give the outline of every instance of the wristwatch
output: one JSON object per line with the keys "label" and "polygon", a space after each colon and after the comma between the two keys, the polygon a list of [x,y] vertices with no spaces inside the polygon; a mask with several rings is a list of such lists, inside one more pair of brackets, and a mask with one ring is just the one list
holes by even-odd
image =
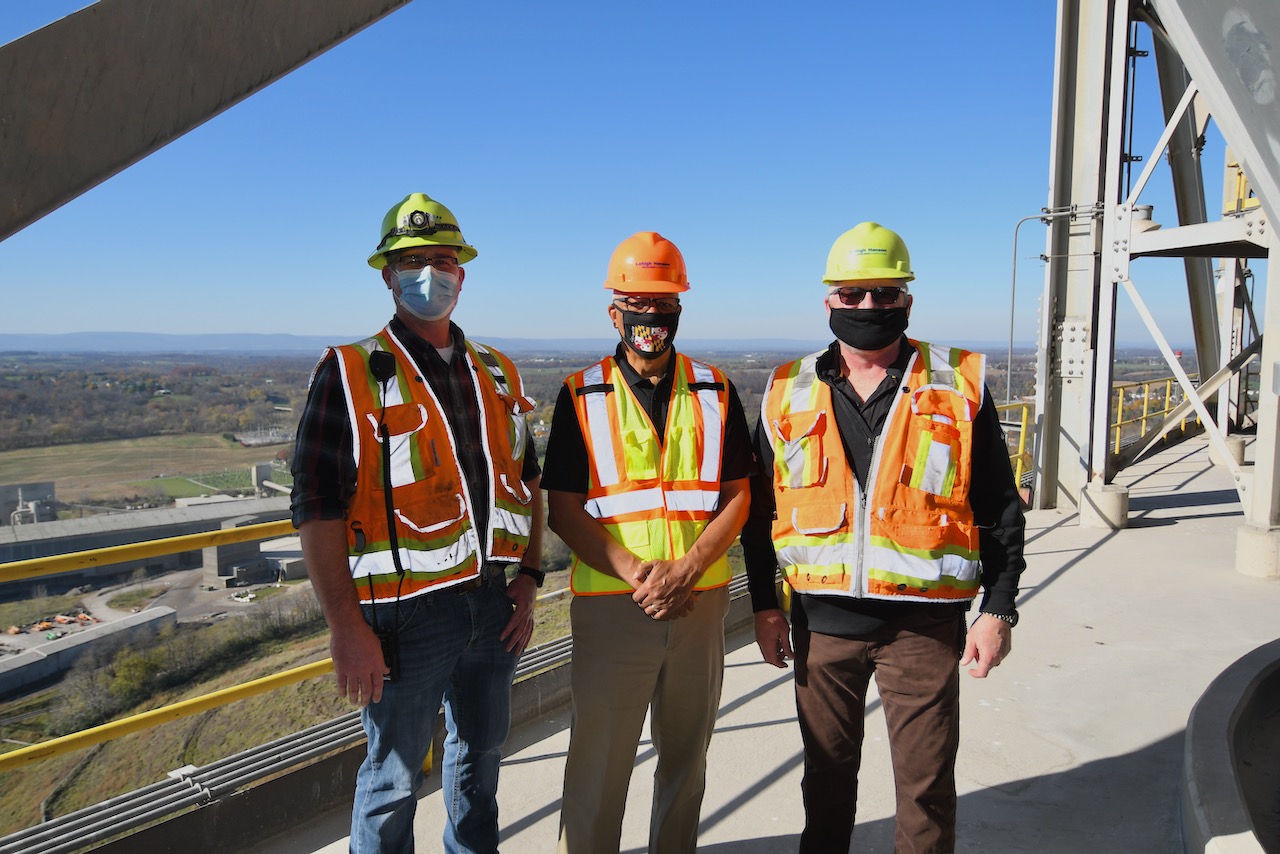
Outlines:
{"label": "wristwatch", "polygon": [[1016,626],[1019,620],[1019,617],[1016,611],[1010,614],[1000,614],[989,612],[982,612],[980,613],[992,617],[1007,623],[1012,627]]}
{"label": "wristwatch", "polygon": [[517,574],[530,576],[535,581],[536,587],[541,588],[544,584],[546,573],[539,569],[522,565],[519,568]]}

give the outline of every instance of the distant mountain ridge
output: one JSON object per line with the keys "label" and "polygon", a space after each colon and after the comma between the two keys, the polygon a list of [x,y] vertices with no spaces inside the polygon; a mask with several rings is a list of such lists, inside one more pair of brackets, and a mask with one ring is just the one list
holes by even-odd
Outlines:
{"label": "distant mountain ridge", "polygon": [[[0,355],[6,352],[67,353],[93,352],[110,353],[189,353],[222,352],[295,354],[320,354],[326,346],[358,340],[363,336],[332,336],[244,333],[175,334],[168,333],[85,332],[57,334],[0,333]],[[681,350],[704,353],[723,352],[811,352],[825,346],[831,339],[716,339],[680,338]],[[476,339],[510,353],[551,352],[609,352],[616,346],[617,338],[532,339],[493,337],[480,334]],[[1008,348],[1008,342],[960,342],[961,346],[987,352],[1002,352]],[[1023,350],[1030,346],[1019,344],[1016,349]]]}

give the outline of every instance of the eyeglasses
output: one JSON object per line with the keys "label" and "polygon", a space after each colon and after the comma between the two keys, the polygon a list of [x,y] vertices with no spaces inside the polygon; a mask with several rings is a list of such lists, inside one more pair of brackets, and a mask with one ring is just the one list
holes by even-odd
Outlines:
{"label": "eyeglasses", "polygon": [[875,304],[885,306],[894,304],[906,289],[899,287],[877,287],[873,288],[851,287],[835,289],[835,295],[845,307],[856,307],[861,304],[865,296],[870,293]]}
{"label": "eyeglasses", "polygon": [[679,309],[680,303],[678,298],[657,298],[628,297],[615,299],[615,304],[634,312],[646,312],[651,308],[655,307],[659,313],[673,313]]}
{"label": "eyeglasses", "polygon": [[430,256],[415,254],[406,254],[394,259],[390,263],[403,268],[413,270],[431,266],[438,269],[456,269],[459,265],[459,259],[449,256]]}

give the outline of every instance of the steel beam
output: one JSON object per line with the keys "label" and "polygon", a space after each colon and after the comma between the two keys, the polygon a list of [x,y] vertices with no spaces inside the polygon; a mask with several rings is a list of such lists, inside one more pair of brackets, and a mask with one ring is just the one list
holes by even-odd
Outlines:
{"label": "steel beam", "polygon": [[[1178,222],[1182,226],[1207,222],[1207,210],[1194,104],[1192,110],[1182,117],[1169,140],[1167,151]],[[1199,376],[1207,377],[1215,373],[1222,363],[1212,261],[1208,258],[1183,257]],[[1153,49],[1165,121],[1170,121],[1180,97],[1191,83],[1189,74],[1174,50],[1163,39],[1153,38]]]}
{"label": "steel beam", "polygon": [[403,5],[410,0],[102,0],[0,49],[0,188],[0,241],[189,131]]}
{"label": "steel beam", "polygon": [[1075,507],[1087,481],[1092,412],[1091,393],[1096,355],[1097,296],[1102,232],[1095,218],[1104,197],[1103,145],[1107,132],[1107,65],[1096,58],[1110,56],[1110,3],[1105,0],[1059,0],[1058,11],[1051,138],[1048,210],[1081,210],[1082,217],[1052,220],[1047,228],[1045,288],[1041,306],[1036,398],[1037,430],[1035,505],[1039,508]]}

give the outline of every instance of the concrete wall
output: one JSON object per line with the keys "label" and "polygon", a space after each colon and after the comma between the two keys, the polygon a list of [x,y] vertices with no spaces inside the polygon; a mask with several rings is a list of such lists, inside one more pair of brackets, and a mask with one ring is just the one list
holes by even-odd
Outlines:
{"label": "concrete wall", "polygon": [[1205,852],[1240,854],[1280,850],[1280,768],[1277,764],[1280,734],[1280,639],[1260,647],[1237,661],[1213,681],[1192,710],[1185,735],[1181,799],[1184,851]]}
{"label": "concrete wall", "polygon": [[176,612],[172,608],[157,606],[108,623],[102,623],[41,645],[18,655],[0,660],[0,699],[13,695],[30,686],[67,670],[96,642],[113,639],[126,644],[153,637],[165,627],[176,625]]}

